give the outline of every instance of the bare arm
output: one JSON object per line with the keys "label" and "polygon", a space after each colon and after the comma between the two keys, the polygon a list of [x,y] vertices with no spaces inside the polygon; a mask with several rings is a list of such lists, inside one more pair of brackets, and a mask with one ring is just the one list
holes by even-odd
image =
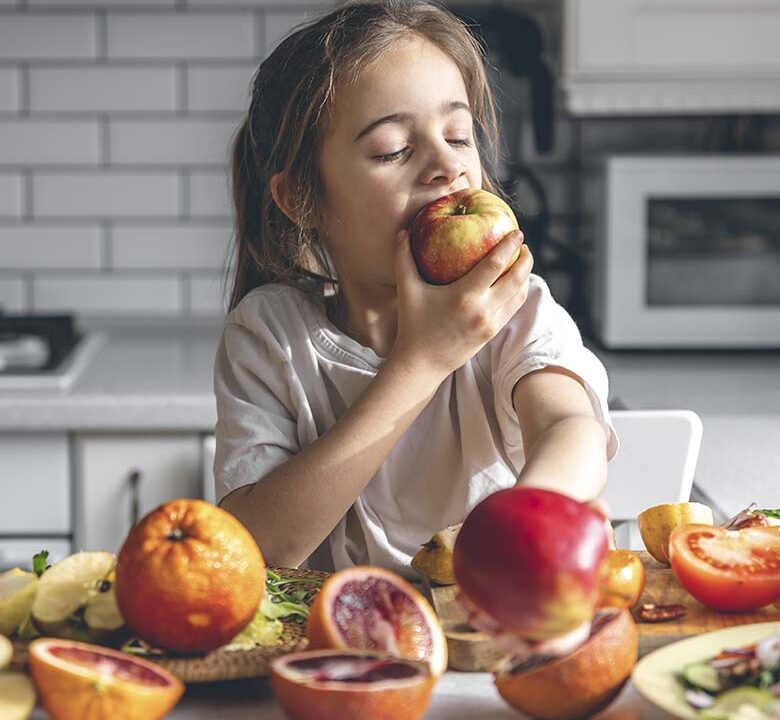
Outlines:
{"label": "bare arm", "polygon": [[333,426],[311,445],[258,482],[237,489],[222,500],[221,506],[237,516],[252,532],[269,564],[295,568],[315,549],[344,515],[392,449],[434,393],[439,383],[436,378],[410,365],[404,365],[389,358],[367,389]]}
{"label": "bare arm", "polygon": [[354,404],[319,439],[256,483],[237,489],[222,500],[221,505],[239,518],[251,530],[269,564],[295,567],[308,557],[333,529],[450,372],[461,366],[494,336],[525,300],[532,259],[528,250],[522,245],[521,258],[506,270],[521,244],[522,234],[513,232],[469,273],[451,285],[438,287],[425,284],[419,277],[409,249],[408,236],[402,236],[396,258],[398,298],[398,329],[393,349],[378,374]]}
{"label": "bare arm", "polygon": [[607,481],[607,436],[604,428],[596,419],[585,389],[579,380],[562,368],[549,367],[525,376],[518,381],[513,392],[513,401],[521,427],[526,457],[526,463],[518,478],[518,484],[545,488],[566,494],[580,501],[589,502],[598,496]]}

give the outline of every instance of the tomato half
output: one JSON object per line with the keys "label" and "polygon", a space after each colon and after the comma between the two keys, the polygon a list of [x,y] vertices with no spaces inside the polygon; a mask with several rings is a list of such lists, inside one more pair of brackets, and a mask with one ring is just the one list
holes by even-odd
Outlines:
{"label": "tomato half", "polygon": [[723,611],[749,611],[780,600],[780,535],[774,528],[752,527],[734,531],[706,525],[690,524],[675,529],[670,536],[670,560],[673,572],[684,587],[699,601],[715,609]]}

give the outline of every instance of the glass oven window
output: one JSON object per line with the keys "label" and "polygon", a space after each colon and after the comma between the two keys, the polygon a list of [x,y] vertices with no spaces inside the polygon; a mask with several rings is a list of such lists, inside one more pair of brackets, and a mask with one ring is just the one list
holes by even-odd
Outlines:
{"label": "glass oven window", "polygon": [[648,221],[647,304],[656,306],[780,305],[780,196],[763,198],[673,198],[653,197],[648,200]]}

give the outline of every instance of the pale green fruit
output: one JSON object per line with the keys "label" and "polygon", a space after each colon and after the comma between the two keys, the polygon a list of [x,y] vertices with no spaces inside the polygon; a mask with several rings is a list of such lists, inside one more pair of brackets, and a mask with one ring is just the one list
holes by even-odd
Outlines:
{"label": "pale green fruit", "polygon": [[32,608],[32,617],[37,628],[46,635],[91,642],[109,641],[111,635],[123,627],[124,621],[117,607],[114,586],[114,573],[115,557],[112,553],[97,551],[85,551],[70,555],[46,571],[40,580],[38,592]]}
{"label": "pale green fruit", "polygon": [[13,646],[8,638],[3,635],[0,635],[0,671],[4,670],[10,663],[13,653]]}
{"label": "pale green fruit", "polygon": [[32,681],[26,674],[19,672],[2,672],[0,676],[0,717],[4,720],[27,720],[36,705],[36,692]]}
{"label": "pale green fruit", "polygon": [[0,574],[0,634],[13,635],[29,614],[37,592],[38,578],[34,573],[24,571],[19,568],[15,568]]}

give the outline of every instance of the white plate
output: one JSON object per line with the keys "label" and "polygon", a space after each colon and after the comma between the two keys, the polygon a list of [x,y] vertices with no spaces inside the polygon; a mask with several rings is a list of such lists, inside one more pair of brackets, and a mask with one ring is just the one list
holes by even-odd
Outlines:
{"label": "white plate", "polygon": [[684,699],[685,685],[677,678],[681,670],[687,664],[712,658],[725,648],[747,645],[780,631],[780,621],[735,626],[679,641],[657,650],[644,657],[633,669],[632,680],[638,692],[654,705],[679,718],[695,720],[699,716]]}

